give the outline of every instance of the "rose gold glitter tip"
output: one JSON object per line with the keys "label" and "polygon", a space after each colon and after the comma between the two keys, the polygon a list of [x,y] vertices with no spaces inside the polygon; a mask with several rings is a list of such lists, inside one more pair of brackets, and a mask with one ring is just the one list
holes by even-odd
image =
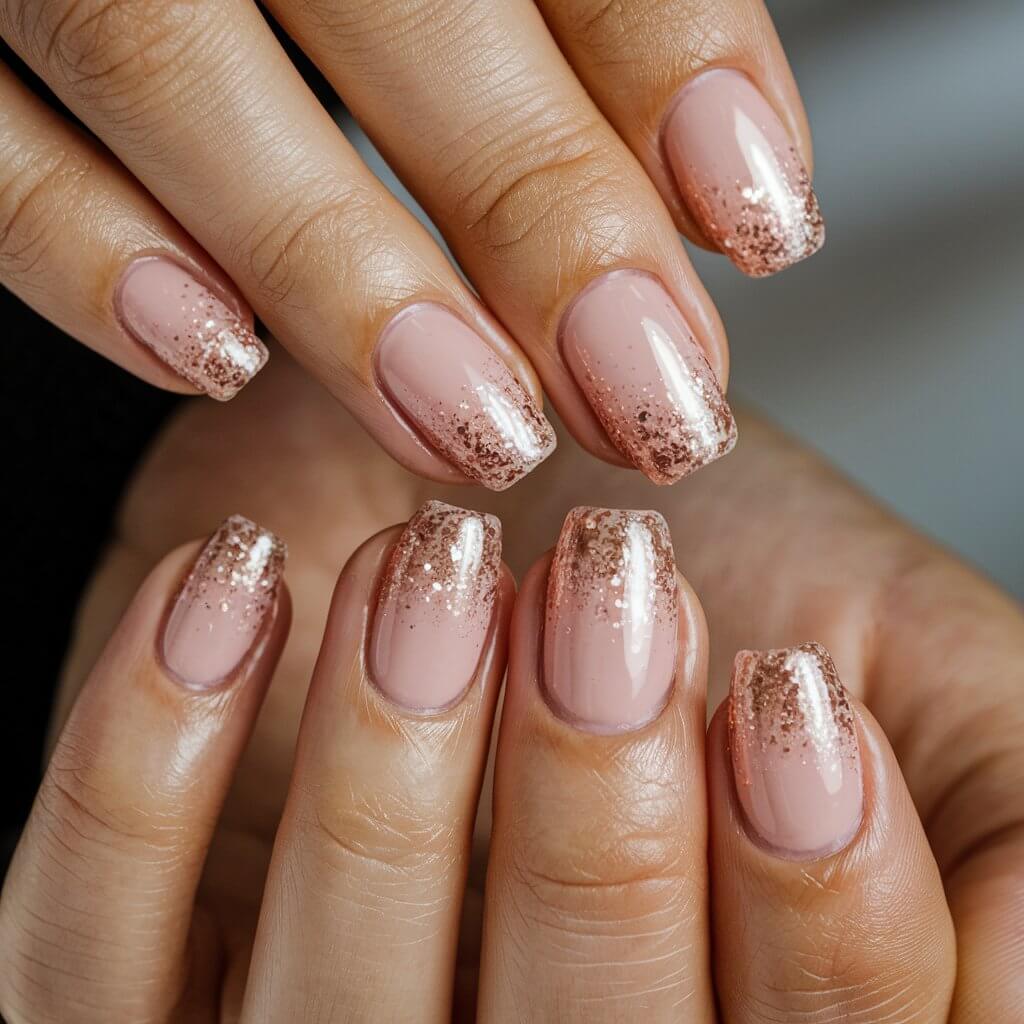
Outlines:
{"label": "rose gold glitter tip", "polygon": [[807,643],[790,648],[760,652],[744,651],[736,656],[729,705],[730,743],[738,798],[751,828],[769,847],[785,856],[808,858],[833,853],[849,841],[861,821],[863,799],[859,745],[854,714],[831,657],[821,644]]}
{"label": "rose gold glitter tip", "polygon": [[495,491],[509,488],[551,454],[557,439],[543,412],[510,369],[484,340],[452,312],[436,304],[420,303],[402,311],[384,328],[375,353],[377,374],[384,391],[426,439],[440,453],[472,479]]}
{"label": "rose gold glitter tip", "polygon": [[667,155],[683,197],[707,237],[743,272],[756,278],[774,274],[819,251],[825,240],[824,222],[809,175],[783,123],[749,77],[734,70],[716,68],[699,75],[684,87],[666,119],[664,138]]}
{"label": "rose gold glitter tip", "polygon": [[678,597],[674,555],[667,523],[659,513],[583,507],[570,510],[560,534],[549,573],[544,634],[544,679],[551,704],[563,717],[585,729],[600,732],[614,732],[637,728],[655,717],[664,705],[674,680],[677,646]]}
{"label": "rose gold glitter tip", "polygon": [[266,347],[235,311],[174,260],[150,255],[133,261],[124,272],[115,294],[115,308],[125,329],[173,370],[201,391],[220,401],[228,401],[261,370],[269,357]]}
{"label": "rose gold glitter tip", "polygon": [[730,452],[738,435],[733,415],[702,349],[674,300],[656,278],[644,272],[625,270],[608,273],[591,283],[566,312],[561,333],[562,354],[614,446],[655,484],[670,485]]}
{"label": "rose gold glitter tip", "polygon": [[226,519],[205,545],[184,582],[168,618],[164,633],[162,650],[164,662],[173,674],[188,685],[201,688],[214,685],[229,676],[247,655],[276,601],[286,557],[286,546],[273,534],[243,516],[234,515]]}
{"label": "rose gold glitter tip", "polygon": [[434,710],[450,706],[473,681],[490,629],[501,576],[501,524],[496,517],[429,500],[409,521],[394,547],[383,577],[369,644],[370,675],[378,686],[394,702],[414,710]]}

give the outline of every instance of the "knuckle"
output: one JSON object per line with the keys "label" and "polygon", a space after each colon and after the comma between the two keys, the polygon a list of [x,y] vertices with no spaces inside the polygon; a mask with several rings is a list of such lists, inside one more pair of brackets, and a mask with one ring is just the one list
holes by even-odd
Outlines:
{"label": "knuckle", "polygon": [[42,846],[51,850],[53,858],[63,863],[71,859],[114,860],[129,855],[138,861],[160,862],[178,857],[183,836],[181,828],[153,807],[141,807],[131,794],[131,783],[126,792],[125,781],[101,768],[96,762],[88,745],[76,741],[75,736],[65,734],[39,790],[35,811],[39,823]]}
{"label": "knuckle", "polygon": [[601,127],[586,119],[563,118],[542,103],[529,123],[520,127],[510,144],[507,139],[495,140],[468,157],[449,177],[456,182],[455,207],[462,210],[469,234],[493,255],[514,258],[525,245],[534,246],[538,240],[577,235],[581,221],[599,237],[602,233],[601,226],[615,209],[614,195],[621,194],[622,174],[606,144]]}
{"label": "knuckle", "polygon": [[394,792],[373,789],[358,793],[348,789],[341,794],[331,785],[305,794],[298,826],[302,837],[312,840],[312,847],[332,873],[348,875],[350,868],[363,879],[393,882],[409,881],[413,883],[445,876],[455,867],[461,846],[458,839],[465,827],[456,809],[432,804],[426,809]]}
{"label": "knuckle", "polygon": [[389,280],[399,259],[397,248],[388,244],[389,234],[381,228],[388,221],[379,195],[360,183],[319,185],[314,183],[302,190],[303,197],[298,203],[284,198],[265,212],[249,229],[227,243],[237,262],[248,269],[249,274],[268,301],[286,305],[291,302],[304,306],[317,303],[317,296],[325,294],[320,285],[330,281],[328,294],[345,294],[350,287],[360,292],[359,279]]}
{"label": "knuckle", "polygon": [[852,1024],[871,1024],[880,1020],[930,1020],[942,1009],[943,1020],[949,996],[948,986],[926,983],[897,956],[867,957],[851,946],[849,934],[843,928],[817,932],[812,941],[796,942],[793,936],[784,934],[785,944],[780,944],[777,938],[762,948],[757,959],[763,964],[764,972],[757,983],[738,986],[745,994],[742,1016],[746,1019],[768,1023],[796,1018],[810,1022],[848,1021]]}
{"label": "knuckle", "polygon": [[50,247],[59,236],[68,217],[76,214],[82,192],[87,190],[86,182],[93,173],[87,160],[59,150],[35,154],[24,160],[14,159],[8,172],[0,176],[0,271],[8,281],[20,281],[29,285],[34,272],[44,260]]}
{"label": "knuckle", "polygon": [[213,27],[197,0],[9,0],[16,9],[14,20],[21,38],[39,66],[85,101],[103,103],[110,113],[130,114],[141,100],[155,95],[189,63],[194,63],[209,41]]}
{"label": "knuckle", "polygon": [[628,757],[616,765],[584,777],[583,788],[560,794],[537,791],[534,805],[519,812],[508,844],[509,872],[514,884],[530,893],[541,917],[577,923],[661,919],[666,912],[682,925],[699,912],[700,885],[693,868],[703,864],[680,825],[688,817],[679,789],[650,758]]}

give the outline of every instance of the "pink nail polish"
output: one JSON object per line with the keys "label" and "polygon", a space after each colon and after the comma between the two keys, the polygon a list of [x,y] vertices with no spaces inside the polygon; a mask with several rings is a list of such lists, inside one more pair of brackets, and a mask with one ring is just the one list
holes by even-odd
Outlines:
{"label": "pink nail polish", "polygon": [[442,306],[423,303],[404,309],[384,329],[376,350],[377,373],[383,390],[438,451],[471,478],[493,490],[506,490],[546,458],[555,449],[555,433],[539,408],[507,366],[469,326]]}
{"label": "pink nail polish", "polygon": [[459,508],[437,501],[428,501],[412,518],[396,543],[383,578],[369,644],[369,667],[372,679],[388,698],[405,707],[422,711],[443,709],[457,700],[473,681],[490,631],[501,570],[501,524],[496,517]]}
{"label": "pink nail polish", "polygon": [[564,359],[612,442],[635,466],[657,484],[670,484],[729,452],[737,440],[735,422],[712,369],[678,307],[661,284],[650,274],[628,270],[611,272],[591,283],[569,308],[562,324],[561,342]]}
{"label": "pink nail polish", "polygon": [[544,680],[550,703],[561,716],[589,732],[612,733],[635,729],[659,715],[673,684],[677,653],[678,598],[674,556],[667,524],[658,512],[576,508],[568,514],[561,531],[549,573],[544,638]]}
{"label": "pink nail polish", "polygon": [[664,125],[664,141],[670,164],[687,205],[707,236],[746,274],[757,277],[771,275],[815,253],[825,242],[824,224],[810,178],[781,120],[748,76],[730,69],[712,69],[697,76],[681,90]]}
{"label": "pink nail polish", "polygon": [[233,397],[267,363],[268,350],[236,312],[175,261],[158,255],[135,259],[125,270],[115,292],[115,309],[121,323],[134,338],[154,352],[158,358],[201,391],[218,400],[225,401]]}
{"label": "pink nail polish", "polygon": [[228,518],[211,537],[200,553],[169,614],[162,641],[162,658],[167,669],[185,685],[199,689],[213,687],[230,676],[244,660],[255,642],[276,601],[286,555],[285,545],[269,532],[242,516],[236,515]]}
{"label": "pink nail polish", "polygon": [[751,829],[774,853],[794,859],[811,859],[837,852],[849,842],[860,825],[863,801],[859,746],[853,713],[828,651],[818,643],[808,643],[792,648],[762,652],[742,651],[735,659],[730,697],[730,742],[738,798]]}

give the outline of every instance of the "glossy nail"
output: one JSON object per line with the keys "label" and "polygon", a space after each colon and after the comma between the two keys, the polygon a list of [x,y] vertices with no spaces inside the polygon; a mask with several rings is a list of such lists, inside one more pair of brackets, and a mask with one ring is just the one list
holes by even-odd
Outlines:
{"label": "glossy nail", "polygon": [[674,557],[667,523],[658,512],[577,508],[568,513],[560,534],[549,573],[544,636],[544,681],[551,704],[560,715],[585,730],[608,733],[632,730],[658,716],[673,685],[677,652],[678,599]]}
{"label": "glossy nail", "polygon": [[757,277],[771,275],[815,253],[825,242],[824,224],[810,178],[787,131],[769,103],[746,75],[730,69],[712,69],[697,76],[680,91],[665,122],[664,139],[667,154],[683,198],[706,235],[746,274]]}
{"label": "glossy nail", "polygon": [[504,362],[468,325],[442,306],[419,303],[400,312],[383,331],[376,350],[377,373],[383,390],[433,447],[469,477],[493,490],[505,490],[529,472],[555,449],[555,434],[542,412]]}
{"label": "glossy nail", "polygon": [[810,859],[836,852],[848,843],[860,824],[863,803],[860,755],[853,713],[828,651],[818,643],[808,643],[792,648],[762,652],[742,651],[735,659],[730,698],[730,743],[738,798],[751,829],[772,851],[793,859]]}
{"label": "glossy nail", "polygon": [[490,629],[501,572],[501,527],[498,518],[430,500],[411,519],[395,545],[383,577],[369,644],[369,666],[372,679],[385,695],[402,706],[416,710],[436,710],[454,703],[474,679]]}
{"label": "glossy nail", "polygon": [[202,549],[169,614],[163,634],[162,655],[165,666],[184,685],[202,689],[212,687],[231,676],[251,650],[275,604],[286,557],[286,546],[272,534],[243,516],[236,515],[227,518]]}
{"label": "glossy nail", "polygon": [[115,310],[122,325],[139,342],[146,346],[162,361],[201,391],[218,400],[225,401],[231,398],[260,371],[268,359],[267,349],[237,313],[174,260],[158,256],[148,256],[134,260],[125,270],[115,292]]}
{"label": "glossy nail", "polygon": [[727,453],[736,441],[736,425],[716,378],[700,346],[672,298],[655,277],[645,273],[627,270],[609,273],[590,284],[568,309],[561,331],[562,355],[613,444],[642,472],[657,484],[670,484]]}

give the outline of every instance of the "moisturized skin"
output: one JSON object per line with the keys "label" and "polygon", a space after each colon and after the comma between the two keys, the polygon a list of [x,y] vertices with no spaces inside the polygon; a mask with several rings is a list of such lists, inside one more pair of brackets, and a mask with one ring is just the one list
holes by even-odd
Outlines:
{"label": "moisturized skin", "polygon": [[544,680],[551,703],[565,718],[593,732],[616,732],[637,728],[657,715],[671,690],[677,651],[677,589],[674,557],[667,525],[659,513],[651,511],[626,511],[583,507],[570,511],[563,525],[549,573],[544,638]]}
{"label": "moisturized skin", "polygon": [[176,677],[187,685],[199,688],[214,686],[229,676],[243,660],[254,643],[276,600],[286,557],[286,546],[273,535],[242,515],[234,515],[225,520],[204,547],[185,581],[168,617],[162,641],[162,654],[165,665]]}
{"label": "moisturized skin", "polygon": [[369,662],[372,679],[388,697],[404,707],[419,710],[439,709],[452,703],[472,683],[490,629],[501,564],[501,524],[496,517],[462,509],[437,501],[429,501],[411,518],[394,548],[381,585],[369,646]]}
{"label": "moisturized skin", "polygon": [[756,277],[772,275],[817,252],[825,242],[824,223],[808,173],[778,115],[750,79],[741,73],[730,69],[714,69],[697,76],[682,89],[665,123],[664,142],[669,161],[685,201],[705,233],[744,273]]}
{"label": "moisturized skin", "polygon": [[115,295],[115,306],[121,323],[129,333],[181,376],[203,392],[220,401],[229,400],[266,365],[268,350],[236,312],[175,261],[162,257],[152,256],[136,260],[125,270]]}
{"label": "moisturized skin", "polygon": [[616,448],[656,484],[671,484],[729,452],[736,441],[736,428],[732,414],[706,356],[670,295],[653,276],[639,272],[618,270],[593,282],[567,311],[561,337],[563,354],[576,380]]}
{"label": "moisturized skin", "polygon": [[552,453],[556,443],[551,425],[520,382],[484,340],[447,309],[431,304],[420,304],[403,311],[384,329],[376,350],[377,373],[384,390],[427,439],[444,456],[471,478],[495,491],[510,487]]}
{"label": "moisturized skin", "polygon": [[736,656],[730,699],[730,738],[737,794],[751,828],[767,845],[780,854],[802,859],[827,855],[845,846],[861,821],[863,802],[859,744],[852,710],[830,655],[821,644],[809,643],[792,648],[762,652],[743,651]]}

